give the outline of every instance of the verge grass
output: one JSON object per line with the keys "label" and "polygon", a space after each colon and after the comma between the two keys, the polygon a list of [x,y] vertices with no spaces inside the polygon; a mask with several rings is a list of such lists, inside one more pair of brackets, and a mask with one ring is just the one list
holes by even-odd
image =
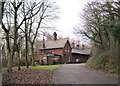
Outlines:
{"label": "verge grass", "polygon": [[61,66],[59,65],[37,65],[35,66],[31,66],[29,67],[35,69],[48,70],[55,70],[59,68]]}

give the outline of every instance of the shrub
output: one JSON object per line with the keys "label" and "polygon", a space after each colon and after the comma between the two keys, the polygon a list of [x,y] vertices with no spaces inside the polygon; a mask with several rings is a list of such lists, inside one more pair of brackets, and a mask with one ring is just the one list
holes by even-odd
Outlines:
{"label": "shrub", "polygon": [[101,53],[103,54],[100,54],[90,58],[89,60],[88,58],[87,65],[88,65],[93,68],[96,69],[104,69],[105,65],[105,64],[107,61],[107,54],[105,53]]}
{"label": "shrub", "polygon": [[109,59],[111,59],[110,56],[109,51],[102,53],[100,53],[100,54],[93,57],[89,58],[86,64],[90,67],[96,69],[105,71],[109,73],[118,73],[118,64],[114,62],[111,60]]}

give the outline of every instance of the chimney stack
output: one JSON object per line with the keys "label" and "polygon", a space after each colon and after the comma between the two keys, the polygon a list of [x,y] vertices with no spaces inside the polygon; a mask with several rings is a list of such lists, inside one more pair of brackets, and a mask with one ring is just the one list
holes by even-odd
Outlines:
{"label": "chimney stack", "polygon": [[77,45],[76,43],[76,48],[79,49],[80,47],[79,41],[80,43],[79,39]]}
{"label": "chimney stack", "polygon": [[43,39],[43,48],[45,48],[45,39]]}
{"label": "chimney stack", "polygon": [[54,41],[57,40],[57,33],[55,31],[53,34],[54,37],[53,38]]}
{"label": "chimney stack", "polygon": [[43,48],[45,48],[45,38],[44,40],[45,32],[43,35]]}
{"label": "chimney stack", "polygon": [[76,48],[79,49],[79,44],[78,45],[77,43]]}

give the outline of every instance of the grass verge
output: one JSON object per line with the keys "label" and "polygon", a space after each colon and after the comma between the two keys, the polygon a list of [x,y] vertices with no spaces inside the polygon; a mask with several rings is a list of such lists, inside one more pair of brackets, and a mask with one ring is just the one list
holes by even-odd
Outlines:
{"label": "grass verge", "polygon": [[61,66],[59,65],[35,65],[37,66],[32,67],[34,66],[30,66],[30,68],[36,69],[47,70],[55,70],[59,68]]}

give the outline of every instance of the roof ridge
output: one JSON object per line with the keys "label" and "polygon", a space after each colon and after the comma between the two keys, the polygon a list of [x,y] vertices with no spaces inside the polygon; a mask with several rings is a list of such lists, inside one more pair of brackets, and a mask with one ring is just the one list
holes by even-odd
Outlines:
{"label": "roof ridge", "polygon": [[[59,48],[64,47],[66,43],[68,40],[67,38],[62,38],[64,39],[51,40],[46,40],[45,42],[45,46],[46,50],[48,48]],[[41,42],[42,44],[42,41]],[[41,47],[42,49],[42,46]]]}
{"label": "roof ridge", "polygon": [[68,40],[67,38],[61,38],[63,39],[51,40],[44,40],[47,41],[52,41],[63,40],[67,39]]}

